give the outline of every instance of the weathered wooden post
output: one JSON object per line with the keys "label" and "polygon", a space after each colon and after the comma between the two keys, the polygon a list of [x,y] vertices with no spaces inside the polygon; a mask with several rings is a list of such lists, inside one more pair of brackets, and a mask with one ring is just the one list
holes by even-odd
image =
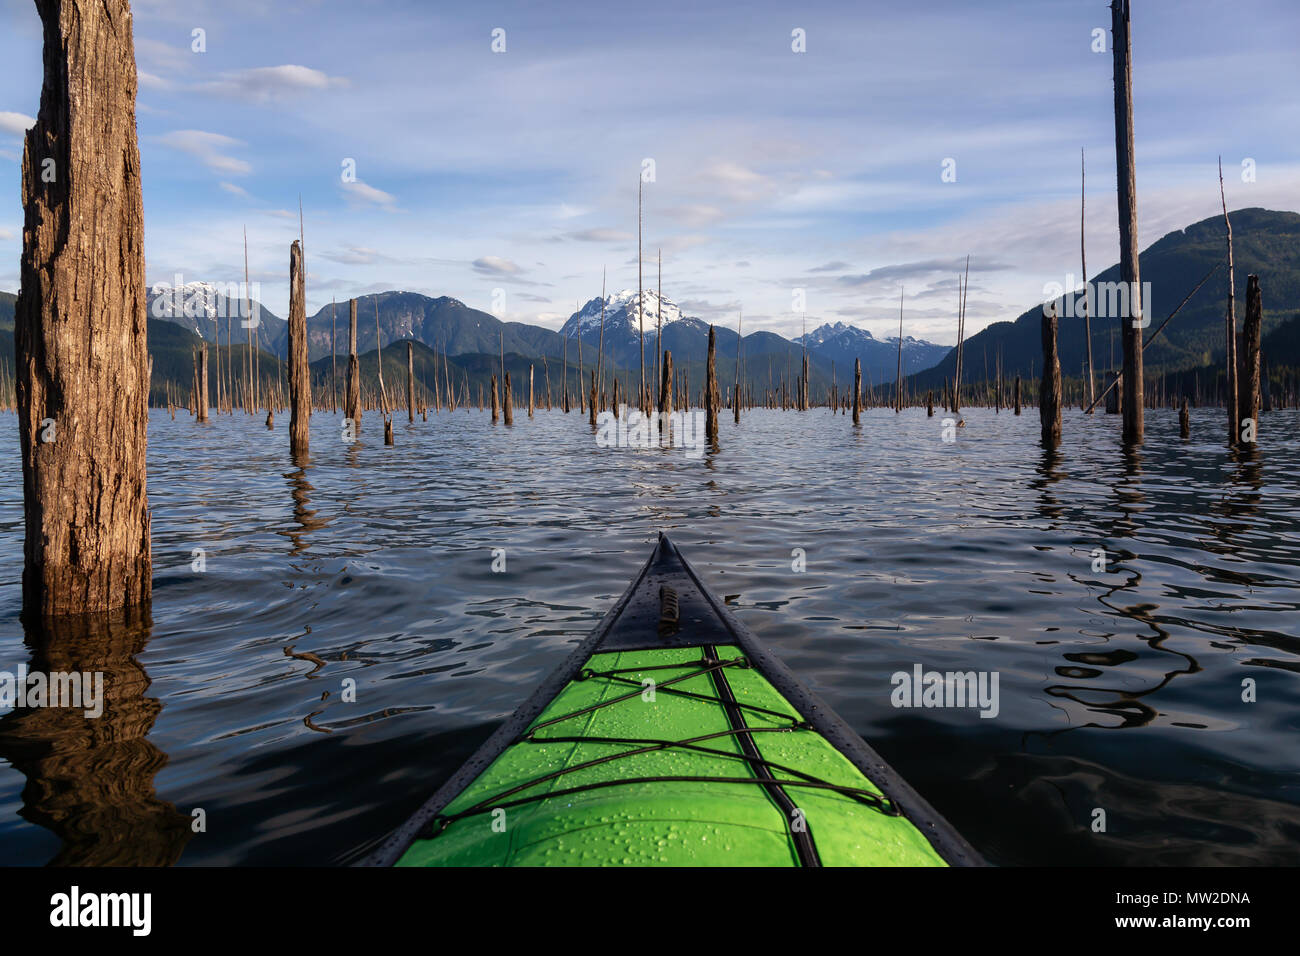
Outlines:
{"label": "weathered wooden post", "polygon": [[301,245],[295,240],[290,246],[290,301],[288,325],[290,412],[290,449],[293,456],[305,455],[309,449],[309,425],[311,410],[311,395],[305,307],[305,281]]}
{"label": "weathered wooden post", "polygon": [[662,377],[659,401],[659,410],[662,417],[672,414],[674,404],[673,397],[673,362],[671,350],[665,350],[663,354],[662,367]]}
{"label": "weathered wooden post", "polygon": [[504,424],[508,426],[513,426],[513,400],[511,388],[511,378],[508,369],[504,374],[503,402],[504,408]]}
{"label": "weathered wooden post", "polygon": [[357,301],[354,297],[350,300],[349,317],[349,354],[346,378],[345,416],[353,420],[355,434],[360,435],[362,413],[360,397],[359,362],[357,351]]}
{"label": "weathered wooden post", "polygon": [[496,374],[490,375],[490,384],[491,398],[490,402],[491,410],[491,423],[494,424],[498,423],[500,413],[498,388]]}
{"label": "weathered wooden post", "polygon": [[738,425],[740,421],[740,363],[741,331],[743,316],[738,317],[736,361],[732,401],[734,416],[734,423]]}
{"label": "weathered wooden post", "polygon": [[711,446],[716,446],[718,442],[718,408],[715,398],[717,391],[717,384],[715,363],[716,357],[716,339],[714,326],[710,324],[707,349],[706,380],[704,403],[706,407],[706,439]]}
{"label": "weathered wooden post", "polygon": [[1190,438],[1190,417],[1187,397],[1184,396],[1181,403],[1179,419],[1180,423],[1180,437],[1184,439]]}
{"label": "weathered wooden post", "polygon": [[208,347],[206,342],[202,342],[199,347],[198,354],[198,390],[197,421],[206,423],[209,419],[209,378]]}
{"label": "weathered wooden post", "polygon": [[1057,343],[1057,317],[1055,304],[1053,301],[1050,313],[1043,316],[1041,325],[1044,368],[1040,388],[1040,415],[1042,444],[1048,448],[1055,448],[1061,441],[1061,377]]}
{"label": "weathered wooden post", "polygon": [[408,339],[407,344],[407,388],[408,420],[409,424],[414,422],[415,409],[415,398],[413,372],[413,344]]}
{"label": "weathered wooden post", "polygon": [[22,461],[25,530],[23,588],[24,615],[45,616],[102,611],[141,603],[151,598],[151,545],[146,483],[148,369],[143,217],[135,107],[137,84],[130,9],[126,0],[43,2],[36,5],[44,26],[44,82],[37,121],[25,136],[22,175],[24,222],[19,294],[15,308],[16,390]]}
{"label": "weathered wooden post", "polygon": [[852,420],[855,427],[860,426],[861,398],[861,383],[862,379],[860,358],[855,358],[854,387],[852,409]]}
{"label": "weathered wooden post", "polygon": [[1235,312],[1235,274],[1232,227],[1226,208],[1226,198],[1223,185],[1221,158],[1219,164],[1219,174],[1221,197],[1226,233],[1228,280],[1228,298],[1225,319],[1226,344],[1225,349],[1227,427],[1229,448],[1235,446],[1240,440],[1240,421],[1243,416],[1239,403],[1242,392],[1240,383]]}
{"label": "weathered wooden post", "polygon": [[1141,325],[1134,324],[1144,318],[1146,304],[1142,300],[1140,277],[1135,175],[1131,63],[1130,0],[1111,0],[1114,66],[1114,90],[1121,280],[1128,289],[1126,314],[1121,315],[1123,361],[1122,388],[1123,441],[1127,444],[1139,444],[1143,441],[1144,419],[1143,336]]}
{"label": "weathered wooden post", "polygon": [[1261,367],[1260,352],[1262,317],[1262,295],[1258,276],[1251,274],[1247,278],[1246,311],[1242,333],[1241,347],[1238,358],[1239,366],[1237,378],[1239,389],[1238,405],[1240,419],[1237,439],[1239,443],[1248,444],[1241,435],[1250,421],[1251,438],[1258,441],[1259,427]]}

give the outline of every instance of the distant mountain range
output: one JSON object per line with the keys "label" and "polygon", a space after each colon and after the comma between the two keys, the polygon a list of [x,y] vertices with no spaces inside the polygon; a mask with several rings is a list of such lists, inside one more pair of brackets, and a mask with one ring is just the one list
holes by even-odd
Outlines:
{"label": "distant mountain range", "polygon": [[[489,374],[504,345],[507,366],[549,375],[557,387],[566,357],[574,387],[580,340],[584,369],[591,369],[600,335],[601,297],[594,297],[574,312],[559,331],[499,319],[451,297],[394,291],[358,298],[359,353],[370,354],[378,341],[386,350],[404,340],[416,341],[432,355],[445,353],[454,376]],[[1264,301],[1265,363],[1269,368],[1300,368],[1300,214],[1252,208],[1232,212],[1239,320],[1243,313],[1247,274],[1260,275]],[[1213,216],[1161,238],[1141,253],[1142,280],[1152,283],[1152,330],[1225,254],[1222,216]],[[168,378],[188,389],[188,350],[200,340],[226,342],[227,307],[217,286],[187,285],[178,310],[150,294],[150,350],[155,356],[155,379]],[[1223,268],[1195,295],[1146,352],[1146,366],[1154,374],[1207,367],[1222,361],[1227,279]],[[851,379],[854,359],[862,359],[864,384],[892,383],[897,361],[897,338],[876,339],[867,331],[839,322],[824,324],[807,334],[814,397],[820,397],[833,378],[842,386]],[[1000,358],[1004,377],[1041,373],[1040,303],[1010,321],[997,322],[967,339],[964,381],[972,383],[992,374]],[[641,299],[646,335],[647,378],[653,372],[655,325],[662,313],[662,345],[695,387],[702,382],[709,323],[684,314],[676,304],[647,290]],[[605,363],[625,386],[639,376],[640,341],[636,291],[623,289],[605,297]],[[796,376],[803,345],[766,330],[744,335],[742,357],[747,380],[759,391]],[[954,374],[954,350],[905,336],[903,343],[904,368],[913,394],[941,385]],[[318,376],[329,361],[336,326],[339,355],[347,354],[348,303],[321,309],[308,318],[309,348]],[[258,337],[265,372],[287,355],[287,323],[255,302],[259,316]],[[1063,373],[1079,376],[1085,356],[1082,318],[1061,318],[1059,338]],[[1093,352],[1099,380],[1113,353],[1119,362],[1118,323],[1113,318],[1092,319]],[[734,375],[737,334],[730,323],[716,327],[719,378],[726,387]],[[0,360],[12,376],[14,294],[0,292],[0,341]],[[230,326],[238,353],[245,340],[236,305]],[[1118,281],[1117,264],[1091,278],[1096,282]],[[392,349],[392,358],[404,360],[404,349]]]}
{"label": "distant mountain range", "polygon": [[[449,356],[512,354],[539,361],[544,357],[578,363],[579,343],[589,365],[601,344],[602,298],[596,296],[572,314],[559,331],[517,322],[504,322],[451,297],[433,298],[414,292],[386,292],[358,298],[358,352],[363,353],[410,339]],[[639,371],[641,359],[641,325],[644,320],[647,366],[654,366],[656,325],[662,313],[662,348],[672,352],[678,368],[705,363],[709,323],[683,314],[678,305],[646,289],[638,315],[636,290],[622,290],[606,296],[604,303],[604,354],[613,367]],[[218,328],[224,345],[228,331],[237,347],[247,340],[240,316],[257,314],[257,346],[271,355],[287,356],[287,323],[253,300],[251,310],[240,301],[228,302],[219,287],[193,282],[177,293],[169,289],[150,294],[150,318],[179,324],[210,342],[215,342]],[[830,379],[832,363],[846,371],[859,356],[874,383],[894,381],[897,339],[876,340],[869,332],[839,323],[824,326],[807,336],[812,377]],[[307,319],[309,354],[312,362],[331,355],[331,338],[336,334],[339,354],[346,354],[350,306],[346,301],[320,310]],[[742,354],[753,380],[757,373],[752,363],[780,357],[782,362],[802,352],[803,344],[765,330],[743,335]],[[941,359],[948,348],[908,337],[904,341],[905,372],[917,371]],[[734,365],[736,332],[720,325],[716,333],[720,376]]]}
{"label": "distant mountain range", "polygon": [[[892,382],[896,374],[898,355],[898,336],[875,339],[869,331],[841,322],[823,325],[807,335],[809,347],[818,353],[831,359],[847,370],[852,368],[855,359],[862,359],[864,371],[868,369],[889,368],[888,377],[879,381]],[[938,363],[950,350],[951,346],[939,345],[904,335],[902,342],[903,373],[907,375],[927,369]]]}
{"label": "distant mountain range", "polygon": [[[1237,323],[1244,317],[1247,275],[1259,274],[1264,308],[1263,325],[1265,335],[1300,312],[1300,213],[1250,208],[1230,212],[1233,229]],[[1227,259],[1223,215],[1215,215],[1164,236],[1140,253],[1140,278],[1151,284],[1150,325],[1143,333],[1148,337],[1216,264]],[[1144,352],[1144,365],[1152,375],[1222,363],[1228,283],[1226,267],[1220,267]],[[1004,377],[1039,375],[1042,368],[1041,332],[1042,304],[1038,302],[1013,321],[996,322],[966,340],[962,382],[974,382],[992,374],[1000,357]],[[1063,375],[1079,378],[1085,365],[1086,346],[1080,293],[1069,293],[1074,318],[1059,318],[1058,344]],[[1099,382],[1102,370],[1122,363],[1119,321],[1112,318],[1091,320],[1093,359]],[[955,349],[932,367],[913,375],[908,386],[917,394],[929,388],[940,388],[954,376]],[[1118,263],[1090,278],[1090,283],[1119,282]],[[1300,356],[1284,353],[1264,356],[1265,363],[1296,365]],[[1062,273],[1076,268],[1070,263]]]}

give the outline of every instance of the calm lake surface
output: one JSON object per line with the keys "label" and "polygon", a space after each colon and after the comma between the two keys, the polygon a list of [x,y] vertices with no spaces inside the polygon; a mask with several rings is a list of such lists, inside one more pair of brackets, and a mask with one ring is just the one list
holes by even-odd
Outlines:
{"label": "calm lake surface", "polygon": [[[1118,418],[1066,411],[1061,453],[1047,458],[1037,444],[1038,415],[970,409],[954,444],[941,441],[942,413],[866,411],[860,431],[823,409],[802,413],[750,412],[739,429],[724,415],[721,451],[693,461],[680,451],[598,449],[583,416],[549,411],[494,429],[477,409],[395,424],[396,446],[383,446],[379,415],[367,414],[358,444],[342,444],[337,416],[312,417],[312,459],[301,469],[288,459],[287,414],[268,433],[259,417],[218,415],[205,427],[155,409],[149,428],[155,591],[150,617],[88,626],[59,635],[25,634],[19,621],[23,526],[16,416],[0,415],[10,454],[0,456],[0,670],[103,670],[109,702],[98,721],[50,708],[0,715],[0,863],[329,864],[354,861],[438,787],[605,613],[666,531],[733,611],[991,860],[1001,864],[1300,864],[1300,412],[1267,413],[1256,457],[1238,460],[1224,449],[1222,411],[1193,410],[1191,442],[1179,440],[1176,411],[1148,412],[1146,446],[1132,459],[1120,453]],[[891,706],[892,673],[924,670],[997,672],[1000,712],[987,720],[974,709],[902,709]],[[493,549],[505,549],[506,572],[492,573]],[[191,832],[194,809],[204,811],[207,832]],[[1095,549],[1109,552],[1107,570],[1093,570]],[[794,548],[806,552],[806,571],[792,571]]]}

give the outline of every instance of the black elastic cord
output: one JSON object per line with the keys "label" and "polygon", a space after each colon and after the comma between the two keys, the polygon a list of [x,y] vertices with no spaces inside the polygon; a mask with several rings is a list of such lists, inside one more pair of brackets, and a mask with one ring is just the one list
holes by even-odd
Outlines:
{"label": "black elastic cord", "polygon": [[[420,834],[421,839],[436,837],[455,821],[494,810],[515,807],[547,799],[615,786],[652,782],[702,782],[763,785],[768,789],[792,786],[832,791],[860,802],[888,816],[902,815],[894,803],[874,792],[855,787],[834,784],[798,770],[763,759],[749,735],[756,733],[783,733],[811,729],[805,721],[789,714],[741,703],[728,691],[726,699],[677,689],[668,686],[693,678],[721,673],[726,666],[747,669],[751,664],[744,658],[721,660],[713,659],[599,671],[584,668],[575,680],[600,678],[637,687],[632,692],[535,724],[515,743],[596,743],[634,745],[635,749],[599,757],[525,781],[454,814],[435,816]],[[730,729],[675,741],[652,738],[594,737],[538,737],[536,731],[638,696],[643,692],[641,683],[617,675],[654,670],[677,669],[694,666],[699,669],[654,685],[657,691],[723,705],[730,717],[734,708],[749,710],[790,722],[789,726],[748,728],[742,720]],[[744,762],[764,775],[750,777],[640,776],[595,782],[501,802],[506,798],[570,773],[628,757],[673,748],[678,748]],[[741,754],[698,746],[702,741],[731,736],[743,744]],[[795,780],[779,780],[771,775],[773,769],[796,776]],[[748,738],[751,747],[743,746]]]}

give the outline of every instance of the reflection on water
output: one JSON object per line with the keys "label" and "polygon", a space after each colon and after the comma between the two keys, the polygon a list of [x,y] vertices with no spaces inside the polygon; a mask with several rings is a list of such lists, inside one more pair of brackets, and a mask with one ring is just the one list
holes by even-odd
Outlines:
{"label": "reflection on water", "polygon": [[[750,412],[739,427],[723,415],[719,448],[693,460],[677,449],[598,449],[585,414],[539,411],[510,429],[489,427],[486,414],[464,409],[394,426],[396,443],[340,441],[339,416],[313,415],[311,460],[290,460],[286,438],[243,416],[215,416],[208,428],[154,414],[149,452],[155,571],[153,621],[89,627],[60,638],[19,627],[22,526],[18,462],[0,456],[0,669],[97,667],[109,675],[109,708],[99,722],[49,709],[0,716],[0,863],[93,862],[212,864],[337,863],[356,859],[434,790],[599,619],[666,529],[735,612],[995,863],[1300,863],[1300,574],[1300,413],[1270,412],[1260,448],[1230,453],[1221,446],[1222,412],[1195,410],[1190,441],[1178,438],[1177,412],[1152,411],[1143,447],[1124,451],[1116,418],[1065,411],[1062,447],[1043,451],[1036,418],[969,409],[954,444],[923,411],[866,410],[859,430],[844,415]],[[917,664],[931,670],[995,670],[1000,676],[1000,716],[982,720],[970,711],[893,709],[890,674]],[[204,809],[207,831],[191,833],[189,812]],[[1107,831],[1092,830],[1095,810],[1106,810]],[[193,548],[204,548],[205,570],[191,567]]]}
{"label": "reflection on water", "polygon": [[136,659],[149,637],[148,612],[132,612],[85,620],[64,620],[55,625],[27,630],[28,673],[103,674],[103,711],[98,717],[88,718],[83,708],[31,707],[15,709],[0,719],[0,756],[25,777],[20,816],[53,832],[63,844],[50,863],[54,865],[170,865],[178,860],[192,832],[191,818],[155,794],[154,778],[168,758],[147,739],[162,708],[160,700],[147,695],[150,679]]}

